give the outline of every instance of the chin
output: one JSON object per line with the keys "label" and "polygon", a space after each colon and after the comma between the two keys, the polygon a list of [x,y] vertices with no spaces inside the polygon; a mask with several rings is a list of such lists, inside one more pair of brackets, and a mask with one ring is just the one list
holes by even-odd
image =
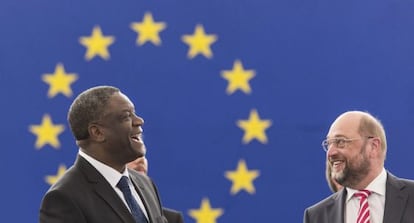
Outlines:
{"label": "chin", "polygon": [[332,174],[333,179],[338,182],[342,181],[344,178],[344,173],[342,172],[336,172]]}
{"label": "chin", "polygon": [[136,156],[134,160],[138,158],[143,157],[145,155],[143,151],[141,150],[135,150],[134,153],[135,151],[135,156]]}
{"label": "chin", "polygon": [[144,155],[145,155],[146,150],[144,144],[139,144],[141,145],[133,145],[132,144],[131,149],[133,152],[134,153],[140,157]]}

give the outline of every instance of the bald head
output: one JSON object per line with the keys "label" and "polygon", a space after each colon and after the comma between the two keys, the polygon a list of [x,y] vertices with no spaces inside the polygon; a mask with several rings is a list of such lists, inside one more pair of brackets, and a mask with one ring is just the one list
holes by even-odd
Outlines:
{"label": "bald head", "polygon": [[387,145],[385,131],[381,121],[369,113],[361,111],[349,111],[340,115],[333,123],[330,128],[328,135],[330,137],[347,136],[351,136],[356,133],[361,136],[370,137],[378,137],[381,142],[381,148],[383,152],[384,160],[385,158],[387,149]]}
{"label": "bald head", "polygon": [[386,152],[386,142],[384,129],[380,121],[367,112],[357,111],[349,111],[340,115],[332,124],[329,130],[327,137],[329,148],[327,152],[327,158],[332,169],[332,177],[343,186],[355,189],[363,189],[379,175],[383,169]]}

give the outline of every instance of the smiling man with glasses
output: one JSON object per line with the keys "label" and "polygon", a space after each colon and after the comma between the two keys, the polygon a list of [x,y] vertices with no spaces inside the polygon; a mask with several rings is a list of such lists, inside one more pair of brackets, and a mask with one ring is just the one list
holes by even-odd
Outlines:
{"label": "smiling man with glasses", "polygon": [[414,181],[397,178],[384,169],[384,165],[387,149],[386,137],[384,129],[380,121],[367,112],[355,111],[350,111],[342,114],[334,121],[329,130],[326,139],[322,141],[322,147],[326,153],[332,179],[342,185],[343,189],[305,210],[303,222],[308,223],[414,223]]}

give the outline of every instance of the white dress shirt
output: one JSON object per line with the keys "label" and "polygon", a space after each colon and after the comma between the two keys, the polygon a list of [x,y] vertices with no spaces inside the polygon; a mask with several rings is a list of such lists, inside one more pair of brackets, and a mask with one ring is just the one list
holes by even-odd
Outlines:
{"label": "white dress shirt", "polygon": [[[387,175],[384,167],[381,172],[365,189],[372,192],[368,199],[369,208],[370,214],[370,223],[383,223],[385,200],[386,183]],[[355,197],[354,198],[354,194],[359,191],[350,188],[346,188],[347,192],[346,206],[345,211],[345,223],[355,223],[357,218],[359,207],[359,198]]]}
{"label": "white dress shirt", "polygon": [[131,181],[129,177],[128,169],[126,167],[125,170],[122,174],[118,172],[118,171],[107,165],[97,160],[83,152],[84,151],[79,150],[79,155],[86,159],[91,165],[97,169],[100,174],[104,177],[116,192],[118,195],[122,200],[128,209],[131,211],[126,201],[122,192],[117,186],[118,183],[122,176],[127,176],[129,180],[128,181],[129,186],[133,195],[137,202],[147,219],[148,221],[148,216],[145,208],[142,201]]}

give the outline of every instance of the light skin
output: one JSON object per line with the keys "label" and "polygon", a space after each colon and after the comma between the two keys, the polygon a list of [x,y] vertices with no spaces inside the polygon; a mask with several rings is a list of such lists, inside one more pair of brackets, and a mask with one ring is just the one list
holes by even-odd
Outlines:
{"label": "light skin", "polygon": [[326,177],[328,184],[328,185],[332,192],[336,192],[342,189],[344,187],[341,185],[333,178],[332,173],[331,167],[329,162],[327,160],[326,165]]}
{"label": "light skin", "polygon": [[148,171],[148,161],[146,157],[145,158],[146,151],[146,147],[144,144],[143,152],[144,150],[144,154],[142,157],[138,157],[138,158],[128,163],[127,162],[127,167],[131,169],[133,169],[142,174],[147,175]]}
{"label": "light skin", "polygon": [[145,155],[145,148],[142,136],[142,125],[144,124],[144,120],[135,114],[135,109],[133,104],[127,96],[119,92],[120,93],[114,93],[109,100],[104,112],[103,117],[98,121],[93,123],[89,123],[88,130],[90,137],[86,140],[82,140],[78,141],[78,144],[84,152],[92,156],[111,167],[122,173],[125,169],[127,163]]}
{"label": "light skin", "polygon": [[140,157],[133,161],[127,164],[128,168],[129,168],[133,169],[142,174],[147,175],[148,171],[148,162],[145,156],[144,157]]}
{"label": "light skin", "polygon": [[332,169],[332,176],[337,182],[343,186],[358,190],[364,189],[379,175],[383,168],[385,155],[381,147],[381,140],[378,136],[372,135],[374,138],[369,138],[359,131],[360,123],[362,117],[370,117],[367,113],[356,111],[351,112],[347,112],[338,117],[331,126],[327,135],[327,139],[336,138],[340,137],[355,140],[348,142],[344,148],[338,148],[332,144],[327,152],[327,159]]}

